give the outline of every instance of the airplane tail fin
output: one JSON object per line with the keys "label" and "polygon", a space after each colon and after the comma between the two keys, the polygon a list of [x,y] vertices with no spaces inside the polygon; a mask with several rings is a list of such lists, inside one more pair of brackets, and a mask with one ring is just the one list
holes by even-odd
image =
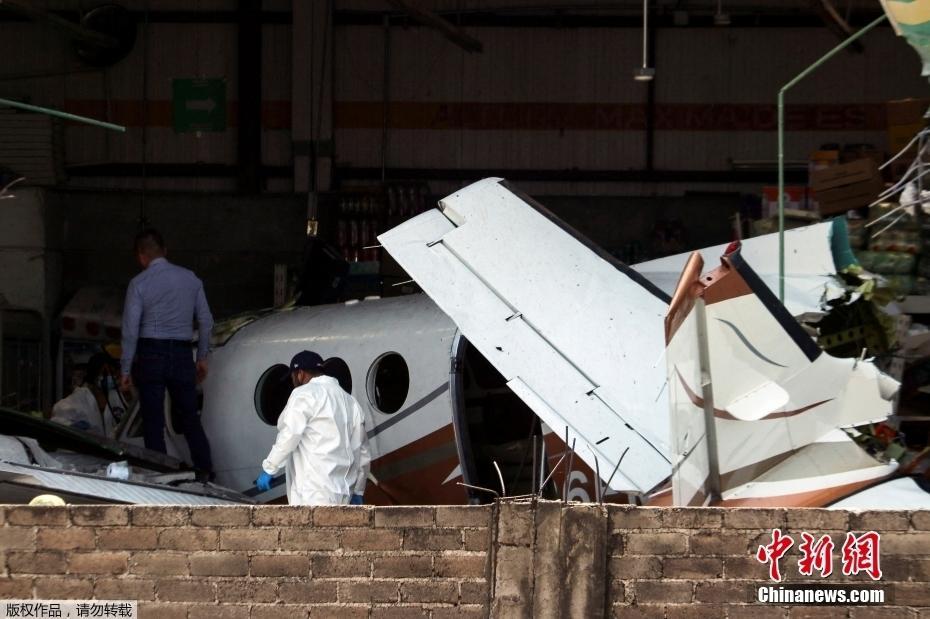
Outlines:
{"label": "airplane tail fin", "polygon": [[[691,256],[678,283],[665,322],[673,456],[673,502],[677,505],[705,504],[731,498],[807,446],[820,441],[837,429],[885,419],[892,411],[891,400],[899,385],[868,361],[835,358],[821,350],[741,256],[739,243],[733,243],[722,257],[718,267],[702,275],[703,261],[697,252]],[[807,471],[813,479],[826,471]]]}

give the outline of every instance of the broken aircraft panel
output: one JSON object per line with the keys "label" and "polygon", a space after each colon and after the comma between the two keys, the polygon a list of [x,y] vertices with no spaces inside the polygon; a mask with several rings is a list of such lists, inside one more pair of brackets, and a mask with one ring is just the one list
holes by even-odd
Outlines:
{"label": "broken aircraft panel", "polygon": [[[679,446],[670,440],[663,325],[670,296],[647,278],[679,270],[685,259],[679,256],[641,265],[642,273],[614,260],[540,206],[499,179],[486,179],[442,199],[438,210],[422,214],[378,237],[385,247],[506,379],[508,386],[559,435],[567,428],[569,445],[576,440],[579,456],[590,467],[610,472],[627,453],[610,487],[616,491],[646,492],[669,475]],[[819,311],[823,300],[831,297],[831,274],[836,273],[831,251],[831,223],[790,231],[789,244],[810,249],[813,257],[788,265],[798,273],[786,288],[794,312]],[[771,409],[761,415],[784,413],[791,399],[778,381],[767,381],[750,392],[725,393],[730,415],[756,416],[760,404]],[[774,235],[749,242],[769,281],[759,279],[760,290],[771,296],[777,256],[772,250]],[[804,339],[791,340],[807,354],[817,347],[782,306],[781,310]],[[722,319],[714,323],[724,336],[740,341],[745,332]],[[882,418],[886,413],[872,411],[863,418]],[[752,458],[741,448],[734,458]]]}
{"label": "broken aircraft panel", "polygon": [[675,449],[672,482],[674,505],[821,505],[894,472],[896,465],[878,462],[838,429],[883,420],[890,414],[898,383],[878,370],[870,361],[832,357],[817,346],[742,257],[738,243],[732,245],[721,259],[720,266],[702,275],[703,259],[694,251],[679,282],[666,319],[667,357],[672,432]]}
{"label": "broken aircraft panel", "polygon": [[[834,262],[831,244],[836,223],[825,222],[785,231],[785,297],[783,303],[793,317],[808,313],[822,313],[823,302],[842,297],[843,290],[835,276],[837,269]],[[770,290],[777,294],[779,286],[778,255],[778,234],[768,234],[741,241],[743,259],[747,262]],[[635,264],[632,268],[643,275],[669,295],[673,294],[691,253],[688,252]],[[726,252],[727,243],[700,250],[702,254],[715,259]]]}

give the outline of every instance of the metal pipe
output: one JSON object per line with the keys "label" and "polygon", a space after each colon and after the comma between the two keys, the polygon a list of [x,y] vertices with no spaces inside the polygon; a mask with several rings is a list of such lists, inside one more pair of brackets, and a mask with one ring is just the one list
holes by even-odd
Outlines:
{"label": "metal pipe", "polygon": [[832,57],[878,25],[887,18],[887,14],[883,14],[835,47],[788,82],[779,90],[777,100],[778,128],[778,196],[779,246],[779,300],[784,302],[784,281],[785,277],[784,268],[784,93],[802,80]]}
{"label": "metal pipe", "polygon": [[142,35],[143,43],[142,48],[143,62],[141,79],[143,108],[143,120],[141,130],[141,186],[138,227],[140,230],[148,226],[146,211],[146,203],[148,184],[148,159],[147,154],[149,115],[148,80],[149,46],[149,0],[146,0],[144,6],[144,17],[142,29]]}
{"label": "metal pipe", "polygon": [[575,453],[576,438],[573,438],[569,456],[569,458],[565,476],[565,481],[563,493],[563,501],[568,503],[568,498],[571,491],[571,484],[572,480],[571,478]]}
{"label": "metal pipe", "polygon": [[33,7],[28,4],[12,0],[0,0],[0,7],[5,7],[13,11],[34,19],[46,21],[50,24],[67,32],[73,37],[94,45],[104,48],[112,49],[119,46],[119,41],[105,34],[91,30],[51,12]]}
{"label": "metal pipe", "polygon": [[[655,149],[656,119],[656,112],[657,108],[656,99],[656,85],[655,80],[650,80],[647,85],[646,102],[646,110],[645,119],[646,123],[645,144],[645,169],[650,173],[654,171]],[[644,58],[652,57],[654,65],[657,65],[656,56],[656,46],[657,30],[653,24],[643,36],[648,38],[648,56]]]}
{"label": "metal pipe", "polygon": [[382,114],[381,159],[381,181],[383,184],[386,180],[386,176],[388,145],[388,137],[390,117],[389,109],[390,103],[390,35],[391,33],[390,18],[385,16],[383,22],[383,61],[382,98]]}
{"label": "metal pipe", "polygon": [[239,0],[237,12],[239,19],[237,34],[239,120],[237,134],[237,164],[239,168],[238,191],[244,194],[257,194],[261,192],[261,178],[260,174],[262,134],[261,102],[262,96],[262,25],[260,21],[261,0]]}
{"label": "metal pipe", "polygon": [[52,109],[23,103],[2,98],[0,98],[0,106],[13,107],[27,111],[45,114],[55,117],[96,126],[124,133],[127,129],[123,126],[105,122]]}
{"label": "metal pipe", "polygon": [[404,11],[415,20],[440,32],[448,39],[466,51],[479,53],[483,51],[483,46],[481,42],[465,33],[461,28],[455,26],[435,13],[421,8],[408,0],[387,0],[390,4]]}

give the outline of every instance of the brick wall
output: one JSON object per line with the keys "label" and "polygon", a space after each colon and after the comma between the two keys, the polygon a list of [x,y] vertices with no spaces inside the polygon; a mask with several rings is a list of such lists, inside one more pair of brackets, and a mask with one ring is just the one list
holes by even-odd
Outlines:
{"label": "brick wall", "polygon": [[[207,508],[96,506],[57,508],[0,506],[0,598],[53,599],[138,599],[143,617],[173,618],[356,617],[634,617],[893,617],[930,618],[930,512],[841,512],[822,510],[721,509],[664,509],[530,502],[481,507],[303,508],[280,506]],[[781,562],[787,583],[812,582],[823,584],[859,583],[882,586],[889,597],[884,607],[763,606],[753,602],[754,589],[768,581],[767,567],[753,558],[758,545],[770,541],[772,527],[795,537],[795,545]],[[880,531],[883,579],[875,584],[865,575],[843,577],[840,568],[840,549],[847,531]],[[829,534],[836,544],[833,576],[801,580],[797,566],[801,531],[818,536]]]}
{"label": "brick wall", "polygon": [[[606,616],[638,618],[665,617],[791,618],[816,617],[881,618],[885,617],[930,618],[930,511],[850,512],[816,509],[669,508],[639,508],[595,505],[563,507],[554,502],[502,507],[498,527],[498,544],[492,613],[509,616],[516,607],[523,615],[541,618]],[[770,585],[768,566],[754,558],[759,545],[770,544],[774,527],[795,540],[780,563],[784,584],[812,583],[821,586],[853,584],[884,589],[886,600],[885,606],[765,606],[754,601],[759,585]],[[877,583],[865,574],[843,577],[841,551],[847,532],[879,531],[881,538],[879,555],[883,576]],[[833,574],[828,577],[802,577],[797,570],[803,531],[817,539],[826,534],[833,540]],[[523,572],[501,559],[502,552],[519,557]],[[521,591],[505,582],[521,582]],[[525,531],[534,531],[535,538],[526,537]]]}
{"label": "brick wall", "polygon": [[0,508],[0,599],[138,599],[142,617],[231,619],[297,617],[380,617],[478,617],[486,615],[488,590],[486,577],[492,507],[349,508],[245,507],[186,508],[173,507],[77,506],[62,508],[7,506]]}

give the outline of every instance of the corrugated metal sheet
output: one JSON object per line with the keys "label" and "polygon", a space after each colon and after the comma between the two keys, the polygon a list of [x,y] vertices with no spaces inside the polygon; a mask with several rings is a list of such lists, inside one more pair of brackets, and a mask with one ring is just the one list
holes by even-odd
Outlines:
{"label": "corrugated metal sheet", "polygon": [[53,494],[57,491],[64,493],[82,495],[88,497],[97,497],[104,501],[113,502],[152,505],[232,505],[249,502],[244,498],[240,501],[227,499],[148,484],[116,480],[89,475],[57,471],[40,467],[19,465],[0,461],[0,480],[9,483],[38,487]]}
{"label": "corrugated metal sheet", "polygon": [[[473,28],[468,33],[483,41],[484,54],[467,54],[432,29],[394,27],[391,48],[391,100],[400,105],[429,103],[449,108],[409,112],[417,114],[474,114],[480,121],[470,126],[426,118],[422,126],[391,130],[388,165],[399,167],[642,169],[645,157],[645,138],[641,126],[562,127],[560,118],[576,113],[572,105],[611,104],[608,115],[638,109],[645,103],[646,88],[630,78],[640,59],[641,32],[637,29]],[[657,104],[703,106],[723,104],[773,105],[778,87],[838,41],[832,33],[818,28],[662,28],[657,32]],[[229,104],[236,100],[236,24],[154,24],[149,25],[148,94],[150,113],[161,119],[148,129],[145,158],[151,163],[236,163],[236,133],[176,134],[170,124],[171,79],[181,77],[225,77]],[[913,50],[884,27],[865,37],[866,54],[844,53],[789,94],[789,104],[854,104],[930,95]],[[383,68],[381,27],[337,27],[334,35],[335,105],[367,102],[374,121],[367,126],[337,126],[335,138],[338,163],[372,168],[381,164],[380,102]],[[88,101],[101,119],[119,120],[142,109],[142,36],[128,58],[105,70],[0,83],[0,96],[29,96],[34,103],[56,107]],[[680,129],[658,131],[655,144],[656,168],[726,170],[730,159],[774,159],[774,132],[736,128],[692,130]],[[262,160],[266,165],[289,166],[292,161],[289,102],[291,95],[291,28],[287,25],[265,25],[263,45],[263,98],[278,124],[263,131]],[[4,23],[0,46],[10,72],[18,73],[81,69],[65,36],[30,23]],[[132,125],[125,135],[69,124],[65,131],[66,163],[142,162],[142,129]],[[614,2],[514,0],[420,0],[418,5],[437,10],[509,9],[518,14],[558,5],[579,10],[638,14],[642,3],[632,0]],[[874,128],[789,131],[789,158],[801,157],[823,142],[871,142],[884,147],[883,130]],[[127,0],[131,10],[234,11],[236,0]],[[235,189],[235,179],[148,179],[149,188],[217,190]],[[725,12],[765,7],[778,11],[811,13],[808,1],[723,0]],[[335,0],[336,10],[392,10],[384,0]],[[76,186],[140,187],[139,179],[73,179]],[[692,0],[679,6],[694,12],[715,10],[716,0]],[[38,4],[57,9],[83,6],[75,0],[45,0]],[[857,0],[841,8],[878,10],[872,0]],[[480,126],[496,113],[514,126]],[[293,0],[274,0],[265,10],[287,10]]]}
{"label": "corrugated metal sheet", "polygon": [[[517,104],[644,103],[646,88],[630,79],[632,70],[639,62],[641,33],[631,29],[573,29],[561,30],[486,28],[471,31],[486,45],[484,54],[466,54],[428,29],[392,29],[391,100],[397,107],[420,102],[466,106],[483,103]],[[774,110],[778,88],[837,42],[835,35],[821,29],[707,28],[658,31],[656,97],[658,106],[691,106],[695,115],[716,113],[710,106],[735,103],[748,106],[749,113],[768,115],[742,130],[719,120],[720,128],[679,126],[664,131],[661,114],[655,147],[655,166],[661,169],[727,170],[731,159],[775,159]],[[388,165],[398,167],[638,169],[644,165],[644,136],[638,130],[512,129],[483,130],[479,127],[429,127],[429,119],[421,129],[391,129]],[[930,95],[913,52],[886,28],[866,37],[864,54],[843,53],[789,94],[789,104],[853,105],[881,103],[890,98]],[[381,101],[381,27],[345,27],[337,31],[337,111],[341,102]],[[822,143],[865,142],[885,147],[883,120],[855,129],[842,124],[829,131],[831,120],[826,116],[816,129],[790,130],[787,142],[790,156],[802,158]],[[372,127],[337,127],[339,159],[357,166],[380,166],[381,125],[376,118]],[[836,113],[861,113],[843,108]]]}
{"label": "corrugated metal sheet", "polygon": [[10,108],[0,107],[0,164],[27,178],[22,184],[35,185],[55,185],[62,177],[62,145],[60,123],[47,115],[34,113],[23,112]]}
{"label": "corrugated metal sheet", "polygon": [[[125,134],[82,125],[65,124],[63,142],[64,164],[139,163],[143,160],[141,120],[148,114],[146,158],[149,163],[234,163],[236,159],[236,129],[232,121],[237,99],[237,28],[235,24],[194,24],[150,23],[148,32],[147,93],[143,92],[143,42],[141,28],[135,46],[127,58],[102,71],[82,66],[73,52],[69,39],[54,29],[27,22],[2,23],[4,37],[0,37],[0,51],[5,59],[2,75],[34,75],[42,73],[60,73],[50,77],[0,81],[0,97],[23,98],[36,104],[129,125]],[[290,165],[291,157],[289,122],[290,76],[290,25],[265,25],[263,41],[263,97],[266,115],[271,114],[272,127],[264,131],[263,160],[268,165]],[[196,134],[176,134],[171,124],[172,79],[201,77],[225,79],[230,124],[225,132]],[[233,10],[236,2],[202,2],[154,3],[153,10]],[[78,182],[95,186],[140,187],[139,179],[92,179]],[[150,188],[187,189],[192,184],[184,180],[164,179],[148,183]],[[192,183],[204,187],[217,184],[209,180]],[[73,2],[50,7],[75,9]],[[0,149],[7,140],[0,133]],[[234,189],[234,182],[223,184]]]}

